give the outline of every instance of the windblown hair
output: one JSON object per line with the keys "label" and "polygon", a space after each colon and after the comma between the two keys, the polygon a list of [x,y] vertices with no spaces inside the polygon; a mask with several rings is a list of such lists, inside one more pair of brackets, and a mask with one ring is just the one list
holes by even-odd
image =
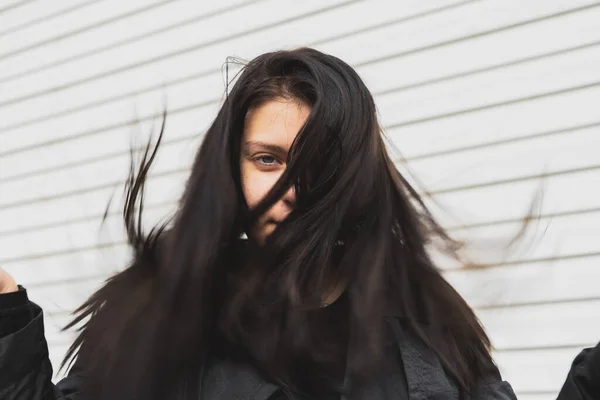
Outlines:
{"label": "windblown hair", "polygon": [[[487,371],[492,362],[488,337],[470,307],[444,279],[426,251],[426,244],[434,240],[455,249],[455,243],[436,222],[417,193],[396,168],[386,150],[372,95],[354,70],[340,59],[309,48],[263,54],[247,64],[227,95],[198,152],[172,225],[155,227],[147,236],[141,229],[144,184],[163,135],[164,121],[156,146],[149,144],[139,167],[132,166],[124,212],[128,238],[134,254],[129,267],[113,277],[80,307],[71,328],[89,317],[65,359],[77,358],[89,377],[88,390],[92,399],[142,398],[147,399],[171,398],[177,386],[198,380],[201,367],[219,343],[239,351],[285,387],[307,393],[319,392],[314,386],[322,373],[319,360],[327,359],[307,333],[312,327],[305,323],[306,310],[315,307],[333,282],[345,282],[349,303],[348,373],[355,382],[365,382],[377,372],[382,356],[386,318],[392,310],[400,315],[407,327],[436,353],[446,371],[466,394]],[[310,115],[291,147],[285,172],[263,201],[252,210],[247,208],[241,191],[239,165],[242,132],[247,112],[277,97],[310,105]],[[262,246],[239,237],[292,186],[296,188],[297,206]],[[303,372],[315,378],[299,381],[288,365],[299,353],[312,356],[315,368]]]}

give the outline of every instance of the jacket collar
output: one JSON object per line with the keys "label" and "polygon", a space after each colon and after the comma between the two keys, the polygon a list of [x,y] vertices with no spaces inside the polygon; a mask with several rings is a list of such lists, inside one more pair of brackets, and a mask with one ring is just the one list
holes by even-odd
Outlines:
{"label": "jacket collar", "polygon": [[[388,321],[399,351],[401,361],[394,363],[394,368],[384,374],[365,390],[364,398],[371,400],[459,400],[459,393],[457,387],[448,379],[435,353],[403,327],[398,318],[390,318]],[[201,399],[220,400],[238,399],[243,400],[267,400],[281,388],[277,385],[268,382],[250,365],[236,363],[228,360],[220,360],[209,367],[203,374],[201,392]],[[346,376],[345,385],[349,384],[348,374]]]}

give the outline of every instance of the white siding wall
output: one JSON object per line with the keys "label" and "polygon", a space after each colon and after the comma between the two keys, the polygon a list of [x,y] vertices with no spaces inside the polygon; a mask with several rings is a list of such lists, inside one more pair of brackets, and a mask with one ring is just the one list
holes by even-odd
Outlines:
{"label": "white siding wall", "polygon": [[268,50],[309,45],[338,56],[355,66],[374,93],[387,134],[410,163],[409,167],[445,208],[439,218],[459,236],[478,240],[474,243],[495,243],[515,231],[537,189],[545,187],[540,221],[527,236],[529,245],[500,259],[493,251],[482,258],[495,264],[489,268],[464,270],[445,262],[447,277],[477,310],[495,343],[498,364],[522,399],[553,399],[577,351],[600,340],[600,52],[600,3],[588,0],[361,0],[222,0],[216,1],[110,0],[0,1],[0,263],[29,289],[30,296],[46,309],[47,335],[55,367],[73,337],[57,331],[68,319],[68,315],[106,276],[121,267],[127,256],[117,207],[113,207],[103,230],[99,219],[112,192],[119,196],[128,165],[128,147],[133,131],[150,132],[165,97],[170,111],[164,145],[147,196],[149,222],[172,210],[203,132],[215,114],[224,89],[222,67],[228,55],[249,59]]}

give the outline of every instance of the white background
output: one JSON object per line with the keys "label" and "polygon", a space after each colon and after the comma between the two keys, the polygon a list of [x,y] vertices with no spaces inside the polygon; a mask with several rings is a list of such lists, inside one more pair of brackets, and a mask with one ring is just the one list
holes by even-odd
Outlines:
{"label": "white background", "polygon": [[[600,339],[600,3],[587,0],[326,0],[189,0],[86,0],[28,1],[0,0],[0,262],[46,311],[47,336],[55,369],[73,336],[58,332],[73,310],[108,276],[124,266],[127,259],[118,205],[114,203],[104,228],[99,223],[111,193],[119,201],[129,162],[128,148],[132,137],[147,137],[166,98],[169,112],[165,142],[148,189],[148,222],[156,221],[173,209],[203,132],[215,115],[224,91],[223,65],[229,55],[249,59],[266,51],[308,45],[338,56],[355,67],[375,95],[386,134],[409,162],[409,169],[436,198],[435,213],[453,233],[479,246],[476,255],[492,266],[468,270],[441,260],[447,277],[476,309],[493,340],[497,362],[521,399],[554,399],[575,354]],[[545,195],[537,211],[540,218],[526,234],[525,245],[504,254],[497,245],[516,231],[540,187]]]}

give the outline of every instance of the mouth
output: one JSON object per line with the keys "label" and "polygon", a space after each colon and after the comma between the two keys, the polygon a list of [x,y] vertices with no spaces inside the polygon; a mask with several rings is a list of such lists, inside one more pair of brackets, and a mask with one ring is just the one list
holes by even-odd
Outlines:
{"label": "mouth", "polygon": [[272,225],[270,224],[277,225],[281,222],[277,220],[272,218],[268,218],[267,220],[266,218],[265,224],[268,225]]}

